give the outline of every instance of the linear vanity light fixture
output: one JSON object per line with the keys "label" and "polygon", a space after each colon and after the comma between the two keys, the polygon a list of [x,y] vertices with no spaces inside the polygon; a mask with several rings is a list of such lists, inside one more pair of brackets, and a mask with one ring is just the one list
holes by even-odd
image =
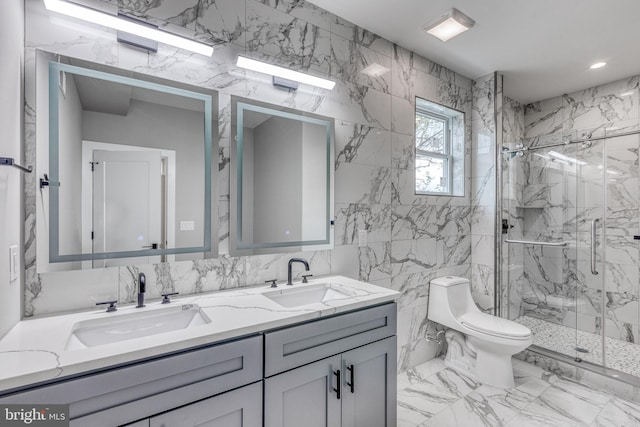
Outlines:
{"label": "linear vanity light fixture", "polygon": [[325,89],[332,90],[336,83],[330,80],[329,80],[275,65],[252,59],[239,55],[237,59],[237,66],[243,68],[281,78],[319,87]]}
{"label": "linear vanity light fixture", "polygon": [[49,10],[120,31],[173,46],[207,56],[211,56],[214,48],[208,45],[144,25],[93,9],[61,0],[44,0],[45,7]]}
{"label": "linear vanity light fixture", "polygon": [[423,27],[423,30],[444,42],[470,29],[475,25],[475,21],[468,16],[456,9],[453,8],[443,15],[434,22]]}

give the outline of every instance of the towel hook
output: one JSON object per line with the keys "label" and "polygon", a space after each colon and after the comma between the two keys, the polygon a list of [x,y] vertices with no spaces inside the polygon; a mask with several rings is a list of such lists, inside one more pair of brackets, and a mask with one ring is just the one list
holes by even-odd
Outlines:
{"label": "towel hook", "polygon": [[0,165],[8,166],[12,166],[21,170],[27,173],[31,173],[33,169],[32,166],[30,166],[26,167],[19,164],[15,163],[14,158],[6,157],[0,157]]}

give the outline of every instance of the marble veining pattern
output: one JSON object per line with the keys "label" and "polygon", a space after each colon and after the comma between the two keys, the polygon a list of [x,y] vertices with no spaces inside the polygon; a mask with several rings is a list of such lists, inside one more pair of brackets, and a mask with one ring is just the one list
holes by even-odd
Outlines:
{"label": "marble veining pattern", "polygon": [[[471,80],[305,1],[291,0],[99,0],[91,1],[111,12],[119,11],[215,46],[213,57],[206,58],[161,44],[157,53],[149,53],[117,43],[112,32],[88,25],[68,26],[50,18],[40,0],[26,0],[25,121],[26,158],[36,163],[35,52],[39,49],[217,90],[219,95],[218,212],[218,259],[198,259],[153,265],[128,265],[101,272],[38,272],[36,218],[44,209],[35,176],[25,179],[25,275],[24,310],[27,318],[92,307],[98,299],[118,299],[122,304],[135,301],[137,274],[143,272],[147,277],[149,301],[159,298],[162,292],[176,291],[186,295],[243,287],[286,278],[286,262],[292,255],[309,259],[314,274],[343,274],[402,291],[400,307],[407,338],[399,349],[399,370],[418,364],[434,356],[438,349],[422,340],[423,333],[436,327],[425,319],[429,280],[436,275],[455,274],[471,278],[471,122],[474,99]],[[230,98],[233,94],[336,118],[335,175],[334,250],[239,257],[229,256],[230,146]],[[413,189],[414,95],[466,112],[465,197],[416,196]],[[242,54],[336,80],[333,92],[302,86],[296,93],[274,89],[268,77],[235,67],[236,55]],[[365,75],[361,70],[375,62],[391,70],[377,78]],[[358,231],[366,231],[368,244],[358,248]],[[87,285],[75,290],[75,281]]]}
{"label": "marble veining pattern", "polygon": [[[196,304],[202,312],[212,322],[189,328],[94,346],[69,347],[70,338],[75,327],[81,322],[164,310],[166,306],[157,301],[137,310],[133,305],[122,307],[115,313],[108,313],[103,310],[70,314],[19,322],[0,342],[0,362],[12,368],[0,371],[0,389],[5,390],[59,377],[82,373],[118,364],[241,336],[338,313],[393,301],[399,295],[395,291],[339,276],[312,278],[308,284],[296,283],[296,289],[317,285],[327,285],[343,294],[336,298],[308,303],[292,307],[286,307],[267,297],[264,293],[282,293],[287,290],[281,288],[274,290],[267,286],[237,289],[182,298],[174,298],[172,304],[179,306]],[[199,273],[202,278],[218,268],[214,265]],[[138,271],[132,269],[126,274],[137,276]]]}
{"label": "marble veining pattern", "polygon": [[511,389],[500,389],[477,383],[445,367],[442,359],[436,358],[398,375],[398,427],[537,427],[560,426],[608,427],[637,426],[640,422],[640,403],[618,397],[610,393],[594,389],[586,384],[559,376],[543,369],[518,360],[513,360],[516,385]]}

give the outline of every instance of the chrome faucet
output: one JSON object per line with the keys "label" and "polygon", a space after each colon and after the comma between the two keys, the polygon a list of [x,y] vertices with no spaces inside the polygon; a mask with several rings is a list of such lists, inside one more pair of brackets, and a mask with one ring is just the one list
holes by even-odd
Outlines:
{"label": "chrome faucet", "polygon": [[305,271],[309,271],[310,269],[309,264],[305,259],[299,258],[291,258],[288,262],[288,278],[287,285],[292,285],[292,264],[296,262],[302,263],[305,267]]}
{"label": "chrome faucet", "polygon": [[140,308],[145,307],[144,300],[144,296],[146,289],[146,277],[144,273],[139,273],[138,278],[138,303],[136,307],[136,308]]}

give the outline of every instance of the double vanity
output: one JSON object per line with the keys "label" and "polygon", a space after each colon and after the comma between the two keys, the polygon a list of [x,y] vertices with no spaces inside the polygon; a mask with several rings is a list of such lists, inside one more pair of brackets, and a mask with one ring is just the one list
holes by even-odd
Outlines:
{"label": "double vanity", "polygon": [[71,425],[92,425],[180,426],[184,425],[265,426],[297,426],[304,419],[304,426],[394,426],[396,416],[396,303],[397,292],[340,276],[331,276],[274,288],[267,286],[244,288],[173,300],[169,305],[154,301],[143,308],[123,307],[114,312],[98,311],[78,313],[22,321],[0,341],[0,360],[3,366],[12,366],[11,372],[2,371],[0,398],[1,403],[69,404]]}
{"label": "double vanity", "polygon": [[[83,309],[98,301],[111,300],[107,309],[28,319],[34,312],[31,299],[25,308],[25,317],[0,342],[0,404],[68,404],[71,426],[269,426],[344,426],[390,427],[396,424],[396,292],[340,276],[319,278],[291,285],[291,261],[307,262],[293,257],[289,264],[289,285],[248,287],[143,304],[143,286],[129,274],[143,266],[213,259],[219,255],[219,218],[229,216],[229,256],[240,257],[333,249],[335,218],[334,199],[335,119],[233,95],[220,106],[217,91],[44,51],[36,52],[36,149],[39,160],[33,174],[41,178],[30,208],[37,213],[34,245],[37,256],[29,261],[25,289],[41,289],[38,280],[83,270],[103,271],[119,277],[117,286],[76,281],[90,297],[77,297],[71,291],[63,309]],[[139,288],[138,305],[115,307],[115,299],[131,304],[127,280]],[[156,290],[174,290],[174,285],[156,283]],[[48,299],[46,292],[38,292],[38,302]],[[218,205],[228,197],[229,206]]]}

